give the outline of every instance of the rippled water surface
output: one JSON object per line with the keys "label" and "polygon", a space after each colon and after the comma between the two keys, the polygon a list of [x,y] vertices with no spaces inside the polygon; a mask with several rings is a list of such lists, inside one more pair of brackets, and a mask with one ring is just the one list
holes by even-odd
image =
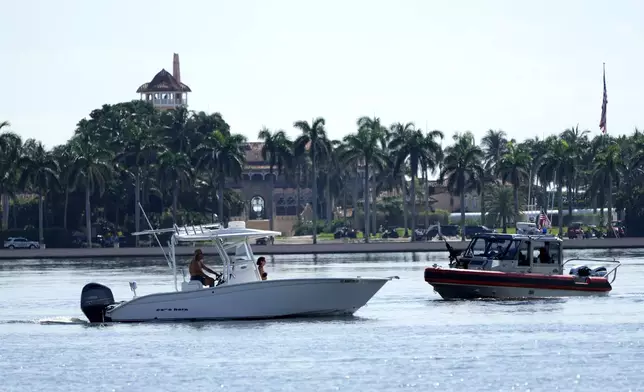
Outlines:
{"label": "rippled water surface", "polygon": [[137,280],[139,295],[171,289],[171,277],[163,260],[38,260],[0,261],[0,391],[168,391],[193,390],[256,391],[390,391],[394,390],[489,391],[639,391],[644,390],[644,250],[567,253],[567,257],[617,257],[623,263],[610,296],[529,301],[442,301],[423,280],[423,268],[434,263],[446,265],[444,253],[353,255],[277,256],[270,258],[267,267],[270,278],[316,276],[401,276],[388,284],[352,318],[308,320],[88,326],[79,306],[81,287],[90,280],[109,285],[118,301],[131,298],[128,281]]}

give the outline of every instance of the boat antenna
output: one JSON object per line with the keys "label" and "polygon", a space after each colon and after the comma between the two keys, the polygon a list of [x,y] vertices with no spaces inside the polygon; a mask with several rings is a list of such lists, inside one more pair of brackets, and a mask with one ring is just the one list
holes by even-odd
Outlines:
{"label": "boat antenna", "polygon": [[160,241],[157,235],[154,231],[155,230],[147,216],[147,215],[144,210],[141,203],[139,202],[138,204],[142,212],[145,219],[153,233],[152,233],[158,244],[163,253],[164,257],[170,268],[172,268],[172,264],[168,258],[164,249],[160,242]]}

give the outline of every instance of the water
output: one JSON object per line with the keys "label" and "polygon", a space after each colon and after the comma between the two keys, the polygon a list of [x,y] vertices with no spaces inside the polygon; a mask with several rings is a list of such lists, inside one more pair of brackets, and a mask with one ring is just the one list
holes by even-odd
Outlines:
{"label": "water", "polygon": [[329,320],[309,320],[88,326],[79,307],[80,290],[85,283],[96,280],[111,287],[117,300],[132,298],[127,281],[137,280],[139,295],[167,289],[172,285],[163,260],[84,260],[0,261],[0,391],[175,391],[179,390],[266,391],[390,391],[394,390],[441,391],[644,391],[644,329],[644,249],[619,252],[595,251],[568,253],[566,257],[618,257],[623,263],[610,296],[529,301],[442,301],[423,280],[423,268],[436,262],[445,266],[445,254],[277,256],[268,260],[269,277],[398,275],[401,279],[389,282],[355,317]]}

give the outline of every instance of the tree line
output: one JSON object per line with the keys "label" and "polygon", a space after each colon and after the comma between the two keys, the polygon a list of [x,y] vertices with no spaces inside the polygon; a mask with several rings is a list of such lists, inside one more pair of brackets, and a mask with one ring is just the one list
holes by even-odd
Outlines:
{"label": "tree line", "polygon": [[[262,155],[269,167],[271,182],[280,175],[297,189],[297,206],[301,206],[301,189],[312,189],[313,209],[313,237],[317,243],[318,219],[332,220],[335,204],[361,210],[365,219],[352,224],[370,234],[376,227],[374,208],[382,191],[395,191],[401,197],[405,232],[418,226],[419,208],[425,212],[431,208],[430,197],[435,187],[434,177],[455,197],[460,198],[461,225],[465,225],[465,195],[476,194],[481,200],[481,221],[505,226],[518,218],[534,197],[542,209],[548,209],[548,187],[556,188],[557,209],[561,218],[565,200],[570,216],[574,208],[590,206],[599,210],[616,208],[623,212],[630,232],[641,233],[644,202],[644,136],[638,130],[627,136],[598,135],[593,137],[575,127],[544,139],[509,140],[503,131],[490,129],[477,145],[471,132],[456,133],[446,148],[442,146],[445,136],[441,131],[420,129],[410,122],[384,125],[379,118],[362,117],[357,120],[356,131],[339,140],[328,138],[324,117],[310,121],[296,121],[293,126],[301,134],[291,139],[284,130],[261,129],[257,137],[263,142]],[[0,192],[3,196],[2,229],[9,229],[12,215],[15,229],[20,227],[18,194],[36,194],[39,240],[43,242],[44,225],[68,230],[84,228],[87,244],[91,246],[93,225],[100,223],[140,231],[142,220],[138,204],[143,205],[154,225],[180,224],[209,219],[215,212],[223,222],[240,213],[246,204],[231,186],[240,182],[245,165],[246,137],[233,133],[221,114],[190,111],[183,107],[159,112],[148,102],[132,101],[101,107],[79,122],[70,141],[48,150],[37,140],[24,140],[9,129],[9,122],[0,123]],[[271,193],[268,201],[270,225],[272,229],[274,200]]]}

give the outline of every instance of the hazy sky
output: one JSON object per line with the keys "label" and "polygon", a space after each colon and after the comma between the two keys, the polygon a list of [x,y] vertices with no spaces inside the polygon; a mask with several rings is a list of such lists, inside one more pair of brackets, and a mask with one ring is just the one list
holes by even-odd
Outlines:
{"label": "hazy sky", "polygon": [[384,123],[414,121],[418,127],[443,130],[448,137],[455,131],[471,130],[479,138],[488,129],[502,129],[515,139],[552,134],[577,124],[597,135],[602,101],[602,62],[606,62],[608,97],[608,133],[615,134],[631,133],[635,127],[644,128],[644,53],[643,2],[638,0],[602,1],[432,0],[214,1],[113,0],[108,2],[84,0],[0,0],[0,71],[6,91],[0,95],[0,121],[9,120],[15,133],[40,139],[48,146],[63,143],[71,136],[77,122],[102,104],[138,99],[136,89],[163,68],[171,72],[173,52],[180,54],[182,81],[191,87],[189,109],[220,112],[234,130],[255,141],[260,127],[281,128],[294,135],[293,122],[323,115],[331,138],[339,138],[355,130],[355,121],[360,115],[379,116]]}

